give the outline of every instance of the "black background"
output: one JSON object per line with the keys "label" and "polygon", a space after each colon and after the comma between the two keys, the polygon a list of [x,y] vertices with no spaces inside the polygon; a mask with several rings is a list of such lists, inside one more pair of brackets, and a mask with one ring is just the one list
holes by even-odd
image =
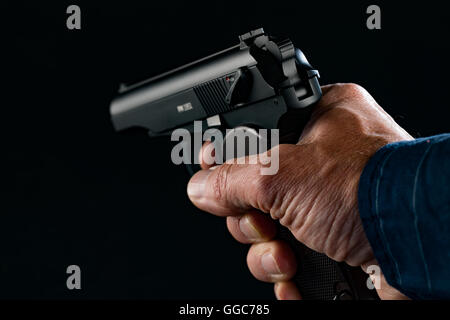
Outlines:
{"label": "black background", "polygon": [[[1,135],[0,268],[0,298],[273,298],[272,286],[253,280],[245,264],[247,247],[232,240],[222,219],[200,212],[191,205],[185,192],[188,175],[183,167],[172,165],[170,158],[171,143],[165,138],[151,140],[144,136],[131,137],[114,133],[109,118],[109,103],[121,82],[131,82],[160,73],[236,44],[240,34],[262,26],[271,34],[290,37],[320,72],[322,83],[355,82],[367,88],[382,106],[404,127],[416,137],[448,132],[449,52],[449,13],[442,2],[429,1],[417,5],[413,2],[291,1],[148,1],[142,2],[74,1],[18,1],[1,3],[2,47]],[[369,31],[366,27],[366,9],[369,4],[379,4],[382,12],[382,30]],[[72,264],[80,265],[82,272],[82,290],[69,291],[66,287],[66,267]],[[66,27],[66,7],[74,3],[81,7],[82,29],[70,31]]]}

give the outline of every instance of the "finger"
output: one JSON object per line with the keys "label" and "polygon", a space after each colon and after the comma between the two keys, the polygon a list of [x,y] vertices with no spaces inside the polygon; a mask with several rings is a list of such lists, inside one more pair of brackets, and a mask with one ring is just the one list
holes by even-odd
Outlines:
{"label": "finger", "polygon": [[259,177],[256,166],[244,165],[223,164],[211,170],[202,170],[196,173],[190,180],[188,184],[187,192],[190,199],[199,209],[221,216],[244,214],[250,209],[256,207],[255,196],[255,182]]}
{"label": "finger", "polygon": [[240,216],[231,216],[227,217],[227,226],[229,231],[234,238],[238,241],[242,243],[255,243],[259,242],[268,241],[274,238],[276,234],[276,227],[275,222],[269,217],[260,212],[254,211]]}
{"label": "finger", "polygon": [[289,246],[284,242],[275,239],[274,241],[258,243],[251,246],[247,256],[247,264],[252,274],[256,279],[267,282],[277,282],[290,280],[295,275],[297,267],[295,256]]}
{"label": "finger", "polygon": [[202,169],[208,169],[214,166],[215,164],[215,153],[214,144],[210,141],[206,141],[202,146],[202,147],[199,152],[199,162]]}
{"label": "finger", "polygon": [[[282,197],[287,188],[285,183],[279,183],[283,178],[281,174],[271,175],[262,175],[261,172],[263,165],[259,163],[253,164],[248,164],[252,161],[249,157],[244,164],[231,164],[227,163],[214,167],[214,170],[202,170],[196,173],[191,179],[188,185],[187,192],[190,199],[198,208],[220,216],[244,214],[251,209],[257,209],[268,213],[272,204],[276,196]],[[276,147],[280,162],[279,167],[281,168],[283,164],[283,155],[290,152],[298,146],[292,145],[280,145]]]}
{"label": "finger", "polygon": [[298,289],[293,281],[285,281],[283,282],[277,282],[274,287],[275,294],[277,299],[280,300],[300,300],[302,299]]}

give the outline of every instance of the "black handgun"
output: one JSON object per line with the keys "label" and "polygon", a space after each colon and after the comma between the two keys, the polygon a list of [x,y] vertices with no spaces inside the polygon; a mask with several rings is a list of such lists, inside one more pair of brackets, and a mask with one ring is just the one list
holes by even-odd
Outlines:
{"label": "black handgun", "polygon": [[[114,127],[117,131],[138,127],[146,129],[151,137],[168,135],[176,129],[183,128],[194,132],[193,121],[202,121],[203,128],[254,128],[279,129],[279,143],[296,143],[310,117],[312,106],[320,99],[322,94],[318,79],[320,74],[309,63],[302,52],[288,39],[279,39],[266,35],[262,28],[247,33],[239,37],[240,44],[176,69],[133,85],[121,87],[118,95],[111,103],[110,111]],[[326,256],[316,252],[303,245],[293,237],[290,231],[279,225],[278,237],[288,242],[295,252],[299,264],[295,280],[303,299],[333,300],[354,299],[371,299],[376,298],[375,290],[369,290],[366,282],[368,277],[361,269],[333,261]]]}

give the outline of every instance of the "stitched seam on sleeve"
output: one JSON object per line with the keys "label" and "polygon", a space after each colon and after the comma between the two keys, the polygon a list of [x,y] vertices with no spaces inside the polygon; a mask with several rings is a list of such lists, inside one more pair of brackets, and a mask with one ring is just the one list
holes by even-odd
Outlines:
{"label": "stitched seam on sleeve", "polygon": [[426,261],[422,242],[421,237],[418,226],[418,217],[416,209],[416,203],[417,187],[419,175],[425,158],[431,148],[432,144],[430,143],[422,157],[420,161],[415,175],[413,191],[412,198],[412,205],[414,220],[414,225],[418,246],[424,269],[426,277],[428,291],[431,292],[432,288],[431,282],[428,265]]}
{"label": "stitched seam on sleeve", "polygon": [[386,249],[387,253],[391,260],[394,264],[395,270],[395,276],[399,285],[402,286],[402,281],[401,276],[399,270],[398,264],[393,255],[385,234],[383,226],[383,220],[379,213],[379,190],[381,178],[382,178],[385,165],[390,157],[391,157],[395,150],[392,150],[390,154],[386,157],[381,165],[380,169],[380,173],[377,178],[376,184],[375,195],[375,214],[377,217],[379,223],[380,235],[383,239],[382,243]]}

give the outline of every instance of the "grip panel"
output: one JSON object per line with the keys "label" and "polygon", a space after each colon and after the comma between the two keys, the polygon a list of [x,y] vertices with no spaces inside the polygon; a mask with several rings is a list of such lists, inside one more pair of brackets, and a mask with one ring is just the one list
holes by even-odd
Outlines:
{"label": "grip panel", "polygon": [[368,277],[360,267],[351,267],[344,263],[334,261],[325,255],[310,249],[297,240],[288,229],[277,222],[277,238],[287,242],[293,251],[297,260],[297,271],[293,279],[301,295],[303,300],[369,300],[378,299],[376,291],[368,289],[365,282]]}

